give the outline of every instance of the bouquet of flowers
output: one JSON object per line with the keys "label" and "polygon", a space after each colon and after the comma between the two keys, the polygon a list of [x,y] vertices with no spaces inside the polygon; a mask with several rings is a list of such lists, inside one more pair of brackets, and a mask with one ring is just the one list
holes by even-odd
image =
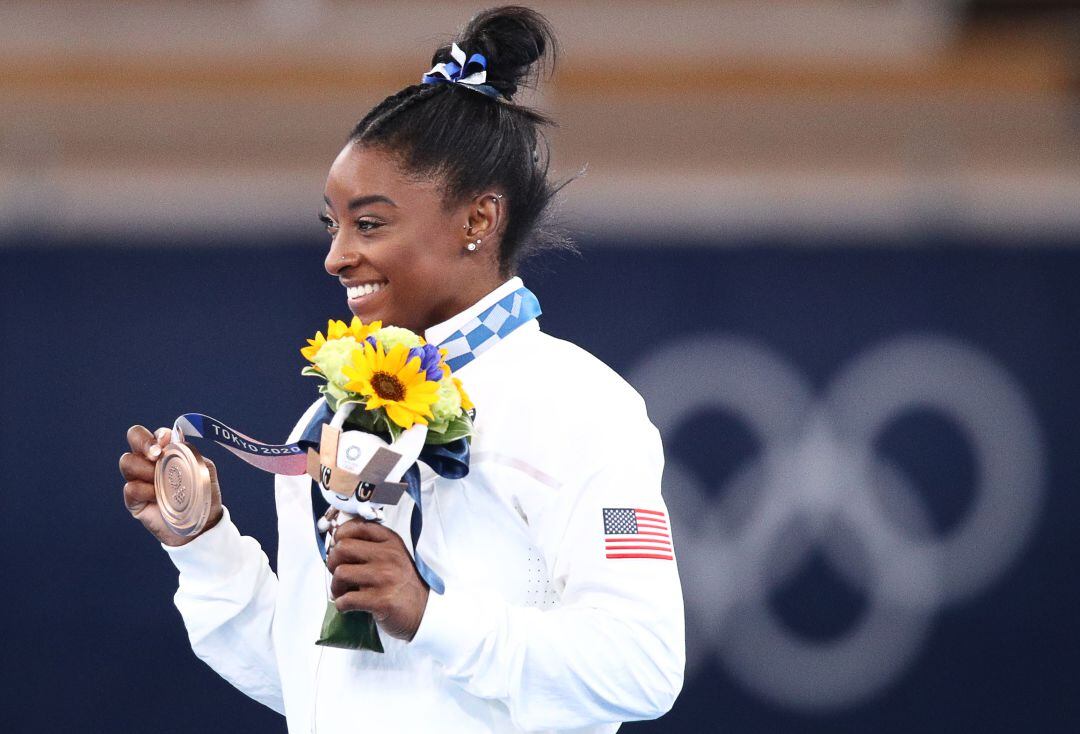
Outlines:
{"label": "bouquet of flowers", "polygon": [[[415,462],[423,461],[440,476],[453,479],[466,475],[468,464],[468,443],[473,431],[474,405],[444,360],[446,353],[407,329],[374,322],[365,325],[355,316],[350,323],[330,319],[325,336],[319,331],[300,352],[310,363],[301,373],[324,380],[319,389],[333,418],[322,429],[319,451],[308,450],[308,473],[318,482],[323,498],[332,506],[319,522],[319,530],[326,534],[325,553],[332,547],[337,526],[358,516],[380,522],[382,518],[382,502],[397,502],[379,498],[379,491],[395,487],[408,492],[415,502],[414,513],[420,512],[419,474]],[[374,618],[365,611],[338,612],[331,599],[328,604],[318,644],[353,649],[383,650]],[[418,571],[435,593],[442,593],[442,581],[414,550],[422,520],[414,514],[413,530],[414,558]]]}
{"label": "bouquet of flowers", "polygon": [[328,322],[326,335],[319,331],[300,352],[311,363],[301,373],[326,380],[319,388],[333,412],[353,402],[364,410],[353,410],[345,425],[371,433],[388,435],[394,441],[405,430],[418,423],[428,426],[425,444],[445,444],[471,435],[473,406],[459,379],[453,376],[444,361],[444,352],[409,330],[376,322],[365,325],[355,315],[349,325],[337,319]]}

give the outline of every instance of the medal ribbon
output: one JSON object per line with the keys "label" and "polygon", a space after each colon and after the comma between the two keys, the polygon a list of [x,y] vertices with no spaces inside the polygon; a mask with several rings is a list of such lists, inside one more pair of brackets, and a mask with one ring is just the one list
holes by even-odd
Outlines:
{"label": "medal ribbon", "polygon": [[446,350],[446,363],[454,373],[492,347],[522,325],[542,314],[538,299],[529,289],[522,287],[509,294],[468,322],[440,343],[438,347]]}
{"label": "medal ribbon", "polygon": [[265,444],[232,428],[215,418],[199,413],[186,413],[177,418],[173,426],[173,442],[191,438],[206,438],[225,448],[246,462],[266,472],[291,476],[307,474],[307,448],[317,448],[319,444],[318,438],[311,442],[306,435],[299,441],[291,444]]}

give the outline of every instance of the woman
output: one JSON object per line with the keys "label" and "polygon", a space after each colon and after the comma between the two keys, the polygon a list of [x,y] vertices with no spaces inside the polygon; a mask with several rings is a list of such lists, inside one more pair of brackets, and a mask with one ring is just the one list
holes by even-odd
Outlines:
{"label": "woman", "polygon": [[[539,146],[545,117],[512,101],[519,84],[555,51],[551,29],[543,17],[527,8],[507,7],[484,11],[471,20],[454,46],[439,48],[423,81],[385,99],[358,124],[327,175],[324,220],[331,237],[324,268],[342,284],[349,307],[357,317],[407,327],[449,350],[477,409],[469,476],[455,481],[426,474],[422,490],[424,529],[417,551],[445,581],[445,593],[435,594],[421,579],[403,540],[409,531],[411,499],[388,509],[385,525],[354,520],[340,527],[325,566],[314,541],[308,477],[276,477],[280,541],[276,576],[256,541],[239,533],[217,495],[208,528],[191,540],[168,532],[153,501],[152,468],[170,434],[135,426],[128,432],[132,450],[121,459],[127,507],[160,541],[181,573],[176,600],[195,652],[240,690],[287,716],[290,731],[502,732],[536,730],[615,731],[620,721],[657,717],[669,709],[682,684],[684,656],[681,592],[660,489],[662,446],[637,393],[587,352],[540,332],[534,298],[514,274],[521,258],[545,243],[539,228],[554,193]],[[371,611],[383,632],[385,654],[317,647],[328,576],[337,609]],[[319,407],[317,402],[299,421],[288,441],[295,441]]]}

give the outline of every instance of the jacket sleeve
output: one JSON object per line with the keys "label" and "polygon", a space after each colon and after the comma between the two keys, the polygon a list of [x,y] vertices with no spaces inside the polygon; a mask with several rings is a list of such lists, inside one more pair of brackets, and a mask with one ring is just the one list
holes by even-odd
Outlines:
{"label": "jacket sleeve", "polygon": [[619,425],[620,438],[576,487],[562,487],[544,510],[529,516],[535,544],[544,552],[555,588],[560,592],[560,606],[549,610],[511,605],[497,593],[479,589],[447,588],[445,595],[431,594],[420,626],[411,644],[442,664],[444,673],[475,695],[505,702],[516,725],[525,730],[564,729],[610,722],[656,718],[669,710],[682,686],[685,660],[683,604],[674,552],[634,551],[620,555],[671,556],[611,558],[605,546],[605,509],[644,509],[667,524],[667,510],[660,493],[663,456],[658,432],[645,417],[643,404],[633,423]]}
{"label": "jacket sleeve", "polygon": [[[285,709],[272,632],[277,596],[278,581],[261,546],[254,538],[241,535],[232,521],[227,507],[223,507],[223,517],[215,526],[184,546],[176,547],[162,546],[179,572],[179,583],[174,602],[184,621],[192,648],[196,655],[235,687],[253,699],[284,715]],[[323,402],[321,398],[311,403],[286,440],[290,443],[297,440]]]}
{"label": "jacket sleeve", "polygon": [[181,548],[162,545],[179,571],[179,586],[173,600],[184,621],[192,648],[196,655],[235,687],[252,698],[284,715],[284,705],[271,632],[277,592],[277,578],[271,570],[267,557],[255,539],[239,533],[226,508],[218,524]]}

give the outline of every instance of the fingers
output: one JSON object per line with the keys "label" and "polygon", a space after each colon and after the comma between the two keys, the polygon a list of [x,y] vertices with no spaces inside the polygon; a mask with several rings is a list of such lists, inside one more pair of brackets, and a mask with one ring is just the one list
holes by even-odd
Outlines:
{"label": "fingers", "polygon": [[160,454],[162,446],[158,445],[156,437],[147,429],[140,425],[135,425],[128,429],[127,434],[127,440],[133,452],[152,460],[156,459]]}
{"label": "fingers", "polygon": [[334,536],[336,543],[348,538],[352,538],[379,543],[388,541],[398,537],[396,533],[378,522],[355,519],[347,522],[338,527]]}
{"label": "fingers", "polygon": [[159,427],[154,433],[155,442],[159,447],[163,448],[170,442],[172,431],[166,427]]}
{"label": "fingers", "polygon": [[163,448],[171,438],[171,430],[167,428],[160,428],[152,435],[148,429],[140,425],[134,425],[127,432],[127,439],[132,451],[121,455],[119,465],[122,476],[129,481],[137,480],[148,481],[153,481],[154,464],[161,454]]}
{"label": "fingers", "polygon": [[124,454],[120,457],[119,464],[120,471],[125,480],[130,481],[137,480],[153,482],[154,473],[154,463],[142,455],[129,452]]}
{"label": "fingers", "polygon": [[390,581],[386,570],[378,567],[362,564],[345,564],[340,566],[334,571],[330,586],[331,597],[336,598],[354,590],[383,587]]}
{"label": "fingers", "polygon": [[353,611],[370,611],[377,622],[384,622],[389,615],[388,607],[384,600],[384,594],[379,590],[366,588],[350,591],[334,599],[334,603],[337,610],[342,612]]}
{"label": "fingers", "polygon": [[124,487],[124,502],[127,509],[134,515],[139,513],[149,504],[156,501],[155,489],[152,482],[140,481],[128,481]]}
{"label": "fingers", "polygon": [[383,548],[379,544],[369,541],[352,538],[339,539],[335,537],[334,544],[327,556],[327,568],[333,573],[340,566],[344,564],[365,564],[376,560],[381,557],[380,551]]}

